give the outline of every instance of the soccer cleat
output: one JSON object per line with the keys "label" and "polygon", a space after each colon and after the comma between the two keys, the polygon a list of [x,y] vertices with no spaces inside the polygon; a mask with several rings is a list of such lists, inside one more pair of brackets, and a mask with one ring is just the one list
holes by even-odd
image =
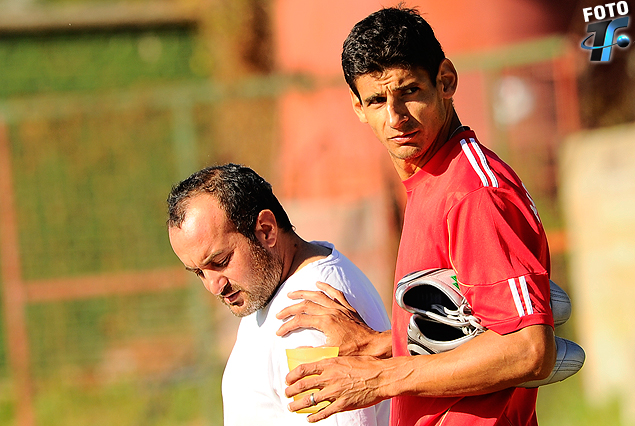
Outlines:
{"label": "soccer cleat", "polygon": [[460,292],[454,271],[447,269],[435,269],[409,274],[400,281],[396,290],[396,298],[398,305],[407,311],[440,323],[459,328],[466,327],[468,330],[472,328],[480,328],[480,320],[471,314],[471,309],[467,301]]}
{"label": "soccer cleat", "polygon": [[554,326],[557,327],[565,323],[571,317],[571,302],[567,293],[555,283],[550,280],[550,304],[552,311],[554,322]]}
{"label": "soccer cleat", "polygon": [[[414,313],[410,321],[407,334],[408,338],[407,348],[411,355],[430,355],[444,352],[454,349],[477,336],[485,330],[472,329],[467,335],[463,330],[444,324],[433,321]],[[526,382],[516,387],[532,388],[546,385],[562,381],[578,372],[583,366],[585,359],[585,351],[577,344],[569,340],[556,336],[555,340],[556,346],[556,361],[550,376],[544,379]]]}
{"label": "soccer cleat", "polygon": [[[408,274],[398,283],[395,295],[398,305],[407,311],[413,313],[408,326],[407,335],[407,348],[411,355],[431,355],[452,350],[472,339],[486,330],[478,317],[474,315],[468,302],[460,292],[455,273],[450,269],[432,269]],[[536,387],[561,381],[571,376],[581,369],[585,360],[584,350],[577,343],[555,336],[557,355],[556,362],[550,376],[546,379],[527,382],[518,386],[528,388]],[[550,280],[551,304],[555,327],[564,324],[571,316],[571,302],[566,292]]]}
{"label": "soccer cleat", "polygon": [[[440,306],[452,310],[459,310],[465,315],[469,316],[471,310],[466,300],[460,292],[460,288],[456,279],[456,275],[452,269],[444,269],[440,268],[414,272],[403,277],[396,286],[395,297],[398,305],[407,311],[429,317],[439,312]],[[565,323],[571,315],[571,301],[566,292],[550,279],[550,304],[554,320],[554,326],[557,327]],[[452,321],[453,318],[447,318],[442,314],[442,318],[434,318],[440,321]],[[448,325],[458,325],[455,321]],[[467,319],[463,316],[462,320]]]}
{"label": "soccer cleat", "polygon": [[533,388],[558,382],[564,380],[578,372],[582,367],[585,361],[585,353],[582,347],[572,341],[556,336],[556,362],[550,375],[547,379],[525,382],[517,387]]}
{"label": "soccer cleat", "polygon": [[423,355],[440,353],[452,350],[470,340],[485,330],[484,328],[466,327],[459,328],[432,320],[418,314],[413,314],[410,321],[407,333],[408,342],[407,347],[411,355]]}

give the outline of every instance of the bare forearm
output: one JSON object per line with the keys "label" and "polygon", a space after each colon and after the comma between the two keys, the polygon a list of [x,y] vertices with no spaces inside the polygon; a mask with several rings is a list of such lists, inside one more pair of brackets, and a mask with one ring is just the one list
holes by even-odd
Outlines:
{"label": "bare forearm", "polygon": [[[546,377],[553,367],[555,360],[555,345],[552,328],[545,326],[532,326],[503,337],[491,331],[487,331],[456,349],[440,354],[397,357],[382,359],[376,357],[356,356],[338,357],[300,366],[289,373],[286,378],[289,385],[285,392],[288,398],[306,389],[322,389],[314,394],[315,401],[330,400],[333,404],[307,418],[311,422],[318,421],[338,412],[362,408],[399,395],[432,396],[465,396],[489,393],[520,384],[529,380]],[[289,404],[289,409],[295,411],[312,405],[307,397]],[[380,338],[387,338],[387,333]]]}
{"label": "bare forearm", "polygon": [[487,332],[463,346],[448,352],[431,356],[396,357],[389,360],[385,360],[379,380],[385,388],[384,392],[391,397],[404,394],[422,396],[465,396],[490,393],[520,384],[526,381],[546,377],[552,369],[556,351],[549,341],[554,338],[550,327],[534,326],[542,328],[532,330],[543,337],[537,339],[538,344],[533,344],[532,340],[520,335],[512,336],[500,336],[493,332]]}
{"label": "bare forearm", "polygon": [[504,378],[499,369],[491,369],[481,365],[479,370],[448,359],[445,354],[429,356],[397,357],[385,360],[379,378],[381,393],[386,398],[402,395],[408,395],[425,397],[430,396],[438,397],[451,396],[466,396],[490,393],[513,385],[514,380],[510,380],[511,376]]}

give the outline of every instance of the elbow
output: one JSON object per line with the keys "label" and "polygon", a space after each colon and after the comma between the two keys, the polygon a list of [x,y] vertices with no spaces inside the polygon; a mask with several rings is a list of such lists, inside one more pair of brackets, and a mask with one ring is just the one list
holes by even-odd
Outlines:
{"label": "elbow", "polygon": [[530,368],[528,372],[529,376],[528,380],[543,380],[549,377],[551,374],[555,365],[556,358],[555,351],[556,350],[547,352],[545,351],[540,351],[535,355],[532,363]]}
{"label": "elbow", "polygon": [[526,360],[526,380],[542,380],[548,378],[552,372],[556,362],[556,349],[555,340],[552,328],[550,333],[546,333],[538,339],[533,339],[528,348]]}

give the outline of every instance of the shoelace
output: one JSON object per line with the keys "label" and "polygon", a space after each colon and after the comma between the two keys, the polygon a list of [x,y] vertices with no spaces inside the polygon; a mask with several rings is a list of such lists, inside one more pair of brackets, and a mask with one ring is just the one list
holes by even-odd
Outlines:
{"label": "shoelace", "polygon": [[436,312],[429,311],[425,312],[428,317],[442,323],[462,330],[465,335],[478,334],[486,330],[487,329],[480,324],[480,319],[471,314],[471,309],[467,303],[462,303],[457,310],[452,310],[440,304],[432,304],[431,309]]}

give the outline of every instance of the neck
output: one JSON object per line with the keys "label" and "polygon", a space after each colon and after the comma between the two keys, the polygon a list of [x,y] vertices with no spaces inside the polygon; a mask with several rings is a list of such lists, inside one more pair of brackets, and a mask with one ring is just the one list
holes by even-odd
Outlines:
{"label": "neck", "polygon": [[449,140],[456,134],[460,132],[461,123],[452,105],[450,103],[445,121],[435,139],[422,156],[416,160],[416,164],[412,163],[408,165],[406,161],[405,167],[396,167],[401,180],[405,180],[412,176],[424,167],[430,160],[445,144]]}
{"label": "neck", "polygon": [[450,106],[446,119],[437,137],[425,154],[423,165],[425,165],[440,149],[445,143],[453,137],[456,131],[462,126],[457,114],[452,106]]}
{"label": "neck", "polygon": [[283,258],[283,271],[281,279],[281,283],[285,281],[291,276],[303,267],[317,260],[325,258],[331,253],[331,249],[305,241],[296,234],[291,231],[287,245],[288,249],[286,254]]}

